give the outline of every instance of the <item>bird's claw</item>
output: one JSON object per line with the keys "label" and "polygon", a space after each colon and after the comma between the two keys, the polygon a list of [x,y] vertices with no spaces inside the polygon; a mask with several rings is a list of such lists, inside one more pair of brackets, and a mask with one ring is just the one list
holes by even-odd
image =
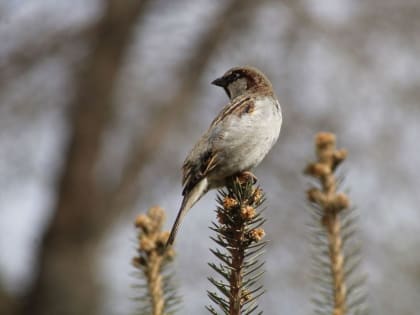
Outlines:
{"label": "bird's claw", "polygon": [[247,183],[251,178],[253,186],[258,180],[258,179],[252,172],[248,171],[243,171],[237,175],[238,181],[242,184],[243,184]]}

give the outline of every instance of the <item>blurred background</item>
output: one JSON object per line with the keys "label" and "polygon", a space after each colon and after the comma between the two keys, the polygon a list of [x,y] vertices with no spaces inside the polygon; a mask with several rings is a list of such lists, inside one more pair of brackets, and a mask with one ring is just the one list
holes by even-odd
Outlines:
{"label": "blurred background", "polygon": [[[267,314],[311,314],[311,268],[304,194],[307,185],[301,169],[313,158],[313,136],[321,130],[334,132],[338,138],[338,146],[348,148],[350,155],[344,166],[351,199],[360,213],[360,238],[363,244],[363,270],[368,276],[367,288],[371,314],[416,314],[420,308],[420,103],[420,2],[415,0],[314,1],[306,0],[271,1],[239,0],[224,1],[186,0],[173,1],[95,0],[2,0],[0,4],[0,314],[103,314],[107,315],[132,314],[137,304],[130,300],[137,294],[130,286],[136,283],[130,262],[135,252],[134,216],[157,204],[167,209],[169,229],[181,201],[181,166],[185,155],[228,99],[222,90],[208,84],[232,66],[248,64],[260,67],[272,81],[283,108],[284,122],[279,142],[255,173],[267,195],[267,272],[264,282],[267,293],[262,297],[261,306]],[[206,262],[214,260],[208,249],[211,244],[207,227],[214,218],[215,196],[213,191],[196,205],[184,222],[176,244],[178,255],[175,266],[184,304],[183,314],[206,314],[209,267]]]}

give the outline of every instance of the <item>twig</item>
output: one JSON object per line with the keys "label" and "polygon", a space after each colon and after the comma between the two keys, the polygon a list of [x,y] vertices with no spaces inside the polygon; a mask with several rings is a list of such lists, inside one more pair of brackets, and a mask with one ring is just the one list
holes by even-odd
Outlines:
{"label": "twig", "polygon": [[138,254],[133,260],[133,265],[142,272],[147,283],[147,292],[141,293],[145,297],[141,300],[149,300],[147,304],[142,306],[142,313],[146,313],[154,315],[160,315],[167,314],[174,306],[178,304],[180,300],[174,292],[174,288],[170,280],[171,278],[164,275],[164,270],[167,264],[173,260],[174,256],[173,248],[165,249],[166,241],[169,235],[168,231],[163,232],[161,231],[165,218],[165,214],[163,209],[158,207],[154,207],[149,210],[147,215],[143,214],[137,217],[135,225],[139,229],[138,238]]}
{"label": "twig", "polygon": [[339,213],[343,210],[349,207],[349,199],[344,193],[337,193],[337,185],[334,171],[339,164],[346,158],[347,154],[346,150],[336,150],[335,145],[336,140],[334,135],[329,133],[319,133],[316,137],[316,152],[318,160],[317,162],[309,164],[305,170],[305,173],[319,179],[321,184],[321,190],[313,188],[308,191],[308,200],[318,205],[322,208],[323,213],[321,217],[322,223],[326,231],[328,239],[329,256],[332,276],[333,280],[333,295],[334,303],[332,315],[346,315],[346,302],[347,296],[345,280],[345,271],[344,264],[345,258],[344,254]]}

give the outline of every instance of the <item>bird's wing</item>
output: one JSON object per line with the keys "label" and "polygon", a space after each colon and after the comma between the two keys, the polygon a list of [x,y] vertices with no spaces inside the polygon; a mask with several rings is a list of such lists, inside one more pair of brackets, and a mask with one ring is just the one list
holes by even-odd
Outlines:
{"label": "bird's wing", "polygon": [[208,130],[194,147],[184,162],[182,169],[183,169],[183,196],[187,193],[202,179],[208,175],[208,173],[218,166],[221,161],[218,154],[219,149],[218,145],[224,136],[224,128],[222,127],[223,123],[229,119],[229,117],[234,116],[240,117],[245,114],[249,114],[253,112],[255,108],[255,104],[254,99],[250,96],[246,96],[237,98],[222,109],[222,110],[213,121]]}
{"label": "bird's wing", "polygon": [[189,158],[191,155],[186,159],[182,167],[183,171],[183,190],[182,194],[185,195],[202,179],[217,166],[218,162],[218,153],[210,148],[198,155],[197,159]]}

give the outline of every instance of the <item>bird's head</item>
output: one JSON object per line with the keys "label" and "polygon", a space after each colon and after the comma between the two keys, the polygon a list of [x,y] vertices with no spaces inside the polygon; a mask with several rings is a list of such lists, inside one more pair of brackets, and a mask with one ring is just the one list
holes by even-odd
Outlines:
{"label": "bird's head", "polygon": [[253,67],[249,66],[244,66],[240,67],[236,67],[229,70],[221,77],[213,81],[212,84],[222,87],[225,91],[230,99],[234,99],[235,97],[250,93],[259,93],[257,92],[266,93],[272,91],[272,86],[270,82],[266,76],[259,70]]}

